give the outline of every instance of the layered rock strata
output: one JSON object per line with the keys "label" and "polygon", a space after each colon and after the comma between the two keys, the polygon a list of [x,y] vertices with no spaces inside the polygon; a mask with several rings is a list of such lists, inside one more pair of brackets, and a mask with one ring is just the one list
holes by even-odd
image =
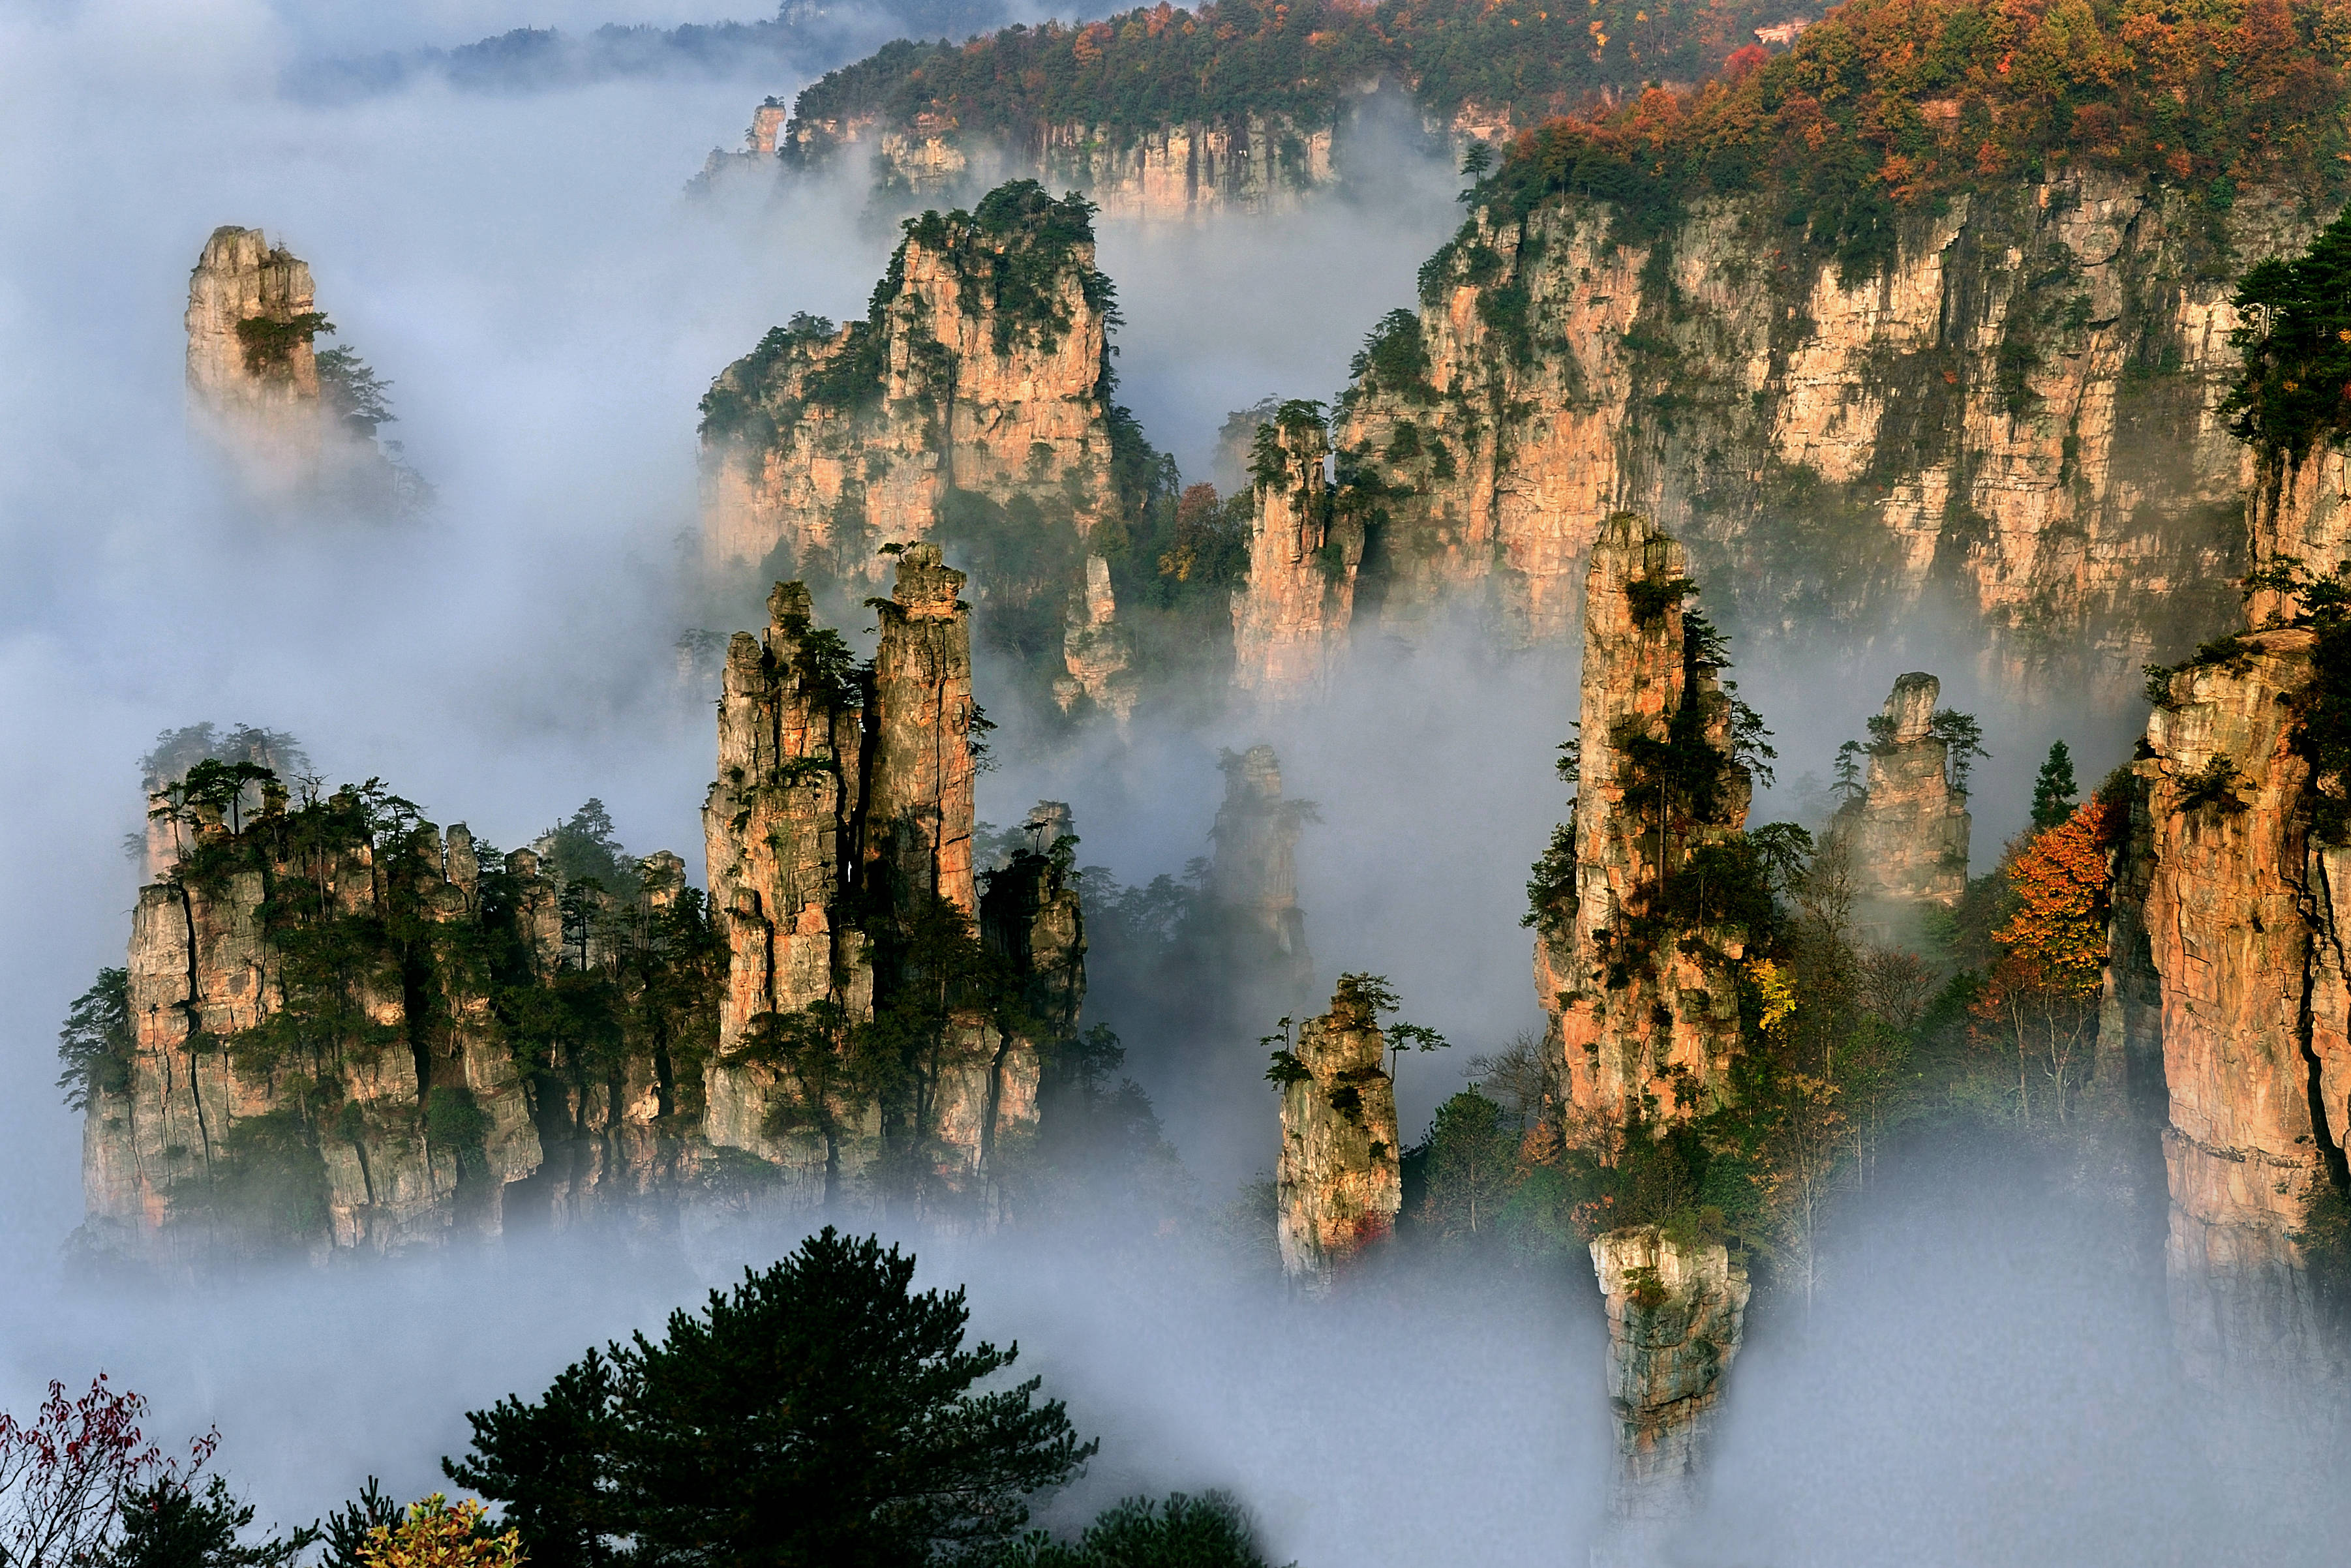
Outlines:
{"label": "layered rock strata", "polygon": [[1311,1291],[1326,1291],[1339,1275],[1390,1237],[1401,1203],[1401,1171],[1393,1082],[1383,1065],[1386,1043],[1371,1009],[1343,982],[1328,1013],[1300,1024],[1281,1089],[1281,1136],[1277,1174],[1278,1239],[1285,1274],[1294,1283]]}
{"label": "layered rock strata", "polygon": [[1677,1243],[1651,1225],[1612,1231],[1593,1239],[1589,1249],[1605,1303],[1609,1333],[1607,1386],[1615,1424],[1616,1464],[1610,1497],[1610,1514],[1618,1526],[1614,1551],[1594,1551],[1594,1563],[1639,1560],[1623,1548],[1638,1536],[1640,1525],[1661,1523],[1692,1512],[1698,1501],[1708,1441],[1725,1379],[1740,1348],[1750,1288],[1747,1274],[1719,1243]]}
{"label": "layered rock strata", "polygon": [[1245,692],[1277,700],[1321,695],[1339,661],[1353,615],[1356,574],[1364,553],[1362,528],[1335,512],[1328,480],[1329,432],[1322,419],[1294,404],[1285,406],[1258,434],[1254,461],[1248,588],[1234,597],[1235,683]]}
{"label": "layered rock strata", "polygon": [[1865,791],[1839,810],[1832,827],[1848,844],[1856,890],[1863,900],[1897,907],[1955,904],[1966,888],[1970,825],[1966,794],[1951,786],[1948,742],[1932,732],[1940,684],[1933,674],[1911,672],[1897,678],[1876,727],[1885,736],[1870,746]]}
{"label": "layered rock strata", "polygon": [[[1733,841],[1743,831],[1752,785],[1734,754],[1732,699],[1721,689],[1708,639],[1689,636],[1698,619],[1682,608],[1692,584],[1683,547],[1637,516],[1620,513],[1606,520],[1593,547],[1584,595],[1576,793],[1569,823],[1549,862],[1555,873],[1549,904],[1538,907],[1535,970],[1537,995],[1550,1019],[1546,1051],[1563,1066],[1571,1137],[1604,1145],[1650,1106],[1667,1120],[1695,1114],[1719,1103],[1740,1037],[1737,969],[1746,943],[1743,929],[1708,924],[1703,897],[1687,916],[1673,913],[1669,884],[1703,852]],[[1656,776],[1640,758],[1664,755],[1675,765]]]}
{"label": "layered rock strata", "polygon": [[[2170,656],[2228,625],[2236,609],[2224,586],[2246,563],[2240,453],[2219,410],[2238,367],[2231,297],[2242,263],[2299,245],[2309,221],[2290,193],[2247,191],[2220,219],[2193,192],[2086,168],[1952,200],[1948,212],[1907,217],[1888,263],[1848,273],[1829,255],[1794,247],[1762,198],[1708,198],[1648,236],[1607,204],[1558,197],[1520,218],[1486,208],[1429,265],[1419,310],[1388,325],[1343,402],[1335,442],[1384,486],[1375,563],[1378,632],[1416,641],[1448,604],[1481,612],[1507,643],[1541,644],[1570,632],[1586,551],[1609,514],[1639,509],[1685,538],[1725,591],[1723,623],[1761,639],[1865,638],[1932,597],[1988,629],[1999,673],[2124,698],[2142,662]],[[1262,646],[1340,638],[1275,579],[1250,589]],[[1295,655],[1243,681],[1298,681],[1320,664]]]}
{"label": "layered rock strata", "polygon": [[995,191],[976,210],[911,220],[866,319],[841,329],[803,316],[769,332],[754,352],[724,370],[703,402],[702,468],[705,545],[717,561],[750,564],[776,558],[812,582],[873,583],[883,575],[877,547],[928,538],[952,511],[970,527],[1086,533],[1116,507],[1105,371],[1108,286],[1094,267],[1094,242],[1083,203],[1056,202],[1033,184]]}

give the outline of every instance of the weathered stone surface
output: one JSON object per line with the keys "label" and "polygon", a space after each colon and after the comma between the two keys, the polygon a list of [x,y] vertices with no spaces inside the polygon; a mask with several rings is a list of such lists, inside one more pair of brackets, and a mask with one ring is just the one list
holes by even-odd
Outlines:
{"label": "weathered stone surface", "polygon": [[1293,1057],[1303,1074],[1282,1086],[1281,1139],[1277,1175],[1278,1237],[1285,1274],[1308,1291],[1326,1291],[1338,1275],[1391,1236],[1401,1204],[1401,1169],[1393,1082],[1383,1065],[1386,1043],[1371,1009],[1343,984],[1328,1013],[1301,1024]]}
{"label": "weathered stone surface", "polygon": [[283,438],[305,436],[315,445],[321,429],[315,418],[320,391],[313,348],[306,339],[289,343],[281,361],[257,363],[238,335],[239,324],[258,319],[285,323],[317,308],[309,267],[281,246],[269,246],[261,230],[228,226],[214,230],[191,276],[187,312],[187,381],[193,404],[205,413],[268,425]]}
{"label": "weathered stone surface", "polygon": [[799,574],[820,582],[878,583],[885,564],[876,548],[928,538],[953,498],[965,507],[1016,508],[1022,528],[1066,521],[1082,537],[1116,507],[1103,382],[1107,296],[1094,269],[1092,231],[1051,203],[1049,208],[977,219],[961,212],[912,225],[878,295],[874,316],[830,336],[776,329],[755,352],[721,371],[705,403],[702,461],[705,538],[719,562],[758,563],[782,545]]}
{"label": "weathered stone surface", "polygon": [[1913,673],[1899,676],[1883,711],[1893,734],[1871,747],[1865,792],[1840,809],[1832,827],[1848,841],[1856,892],[1862,901],[1897,907],[1954,904],[1965,891],[1970,825],[1965,794],[1950,786],[1948,743],[1929,732],[1940,684],[1931,674]]}
{"label": "weathered stone surface", "polygon": [[977,914],[972,848],[975,774],[969,608],[959,597],[966,575],[945,566],[935,545],[915,544],[901,554],[893,600],[878,607],[882,632],[874,662],[872,767],[865,853],[875,874],[883,879],[892,909],[904,912],[927,896],[946,899],[969,916]]}
{"label": "weathered stone surface", "polygon": [[[1707,665],[1686,644],[1684,611],[1670,586],[1687,580],[1687,559],[1681,545],[1635,515],[1611,517],[1593,546],[1585,592],[1577,791],[1572,811],[1573,870],[1563,906],[1540,912],[1534,966],[1538,998],[1550,1018],[1548,1049],[1564,1066],[1570,1138],[1605,1142],[1632,1119],[1646,1097],[1670,1121],[1717,1103],[1740,1037],[1737,973],[1746,935],[1737,928],[1643,930],[1670,875],[1703,847],[1727,842],[1743,831],[1751,789],[1745,770],[1731,760],[1731,703]],[[1722,762],[1710,814],[1674,812],[1662,846],[1653,798],[1637,786],[1625,749],[1637,738],[1666,743],[1681,721]],[[1645,616],[1635,597],[1659,594],[1654,613]]]}
{"label": "weathered stone surface", "polygon": [[[2218,410],[2238,366],[2230,299],[2241,263],[2299,246],[2309,226],[2295,199],[2248,191],[2225,218],[2231,264],[2213,256],[2210,212],[2193,193],[2109,172],[2077,169],[2034,185],[1955,200],[1949,214],[1909,222],[1891,267],[1844,281],[1834,262],[1782,263],[1774,216],[1742,196],[1703,202],[1655,246],[1625,242],[1610,207],[1576,199],[1546,205],[1521,222],[1482,212],[1418,315],[1426,375],[1396,386],[1368,371],[1338,425],[1336,444],[1409,497],[1387,491],[1376,615],[1379,632],[1413,641],[1447,604],[1481,611],[1508,643],[1551,642],[1573,626],[1583,555],[1612,511],[1640,509],[1687,540],[1725,592],[1719,619],[1748,637],[1865,636],[1942,586],[1991,631],[1992,667],[2011,679],[2066,683],[2123,701],[2144,661],[2172,656],[2225,627],[2236,609],[2224,586],[2245,564],[2241,456]],[[1308,631],[1278,600],[1255,615]]]}
{"label": "weathered stone surface", "polygon": [[[2324,1322],[2297,1239],[2306,1205],[2351,1132],[2351,1036],[2346,1036],[2336,895],[2351,855],[2311,842],[2307,831],[2308,765],[2293,743],[2294,697],[2311,679],[2309,630],[2283,629],[2252,633],[2245,658],[2179,672],[2148,725],[2145,777],[2152,840],[2144,916],[2152,963],[2161,980],[2160,1031],[2170,1108],[2164,1145],[2171,1196],[2168,1261],[2175,1335],[2189,1374],[2215,1386],[2283,1388],[2341,1368],[2341,1352]],[[2188,806],[2192,783],[2224,758],[2238,774],[2220,800]]]}
{"label": "weathered stone surface", "polygon": [[1248,589],[1235,596],[1235,682],[1242,691],[1274,699],[1311,697],[1322,692],[1338,661],[1353,618],[1355,578],[1363,558],[1362,527],[1334,517],[1325,471],[1330,434],[1320,419],[1292,413],[1270,424],[1271,450],[1254,479]]}
{"label": "weathered stone surface", "polygon": [[1740,1349],[1750,1288],[1747,1275],[1719,1243],[1677,1243],[1651,1225],[1607,1232],[1590,1242],[1590,1252],[1605,1303],[1609,1331],[1607,1385],[1616,1428],[1617,1464],[1611,1493],[1611,1514],[1618,1521],[1666,1521],[1691,1511],[1698,1500],[1709,1431],[1728,1373]]}

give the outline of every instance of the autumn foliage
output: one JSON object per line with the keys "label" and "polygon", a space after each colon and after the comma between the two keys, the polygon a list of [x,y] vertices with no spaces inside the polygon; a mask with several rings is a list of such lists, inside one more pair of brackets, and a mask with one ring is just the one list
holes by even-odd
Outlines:
{"label": "autumn foliage", "polygon": [[2106,897],[2111,819],[2117,808],[2095,800],[2078,808],[2065,822],[2034,836],[2009,865],[2006,874],[2019,904],[2015,915],[1993,933],[1994,943],[2029,966],[2037,982],[2053,989],[2085,993],[2097,989],[2106,955]]}
{"label": "autumn foliage", "polygon": [[451,1505],[443,1494],[435,1493],[412,1505],[399,1523],[372,1529],[359,1554],[362,1568],[518,1568],[524,1560],[516,1529],[495,1533],[485,1527],[486,1508],[474,1499]]}

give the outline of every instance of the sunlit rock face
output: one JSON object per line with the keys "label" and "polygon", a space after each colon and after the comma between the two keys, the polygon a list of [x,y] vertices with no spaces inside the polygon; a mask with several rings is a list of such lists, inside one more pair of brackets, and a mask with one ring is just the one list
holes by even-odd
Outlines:
{"label": "sunlit rock face", "polygon": [[1325,471],[1329,430],[1320,419],[1285,411],[1289,415],[1261,427],[1254,475],[1248,589],[1235,595],[1235,682],[1242,691],[1278,701],[1316,696],[1325,689],[1341,654],[1353,617],[1356,574],[1364,556],[1362,525],[1334,516]]}
{"label": "sunlit rock face", "polygon": [[1323,1291],[1346,1270],[1391,1237],[1403,1196],[1393,1082],[1384,1065],[1386,1042],[1370,1009],[1343,987],[1328,1013],[1300,1025],[1294,1051],[1295,1075],[1282,1086],[1281,1140],[1277,1175],[1278,1235],[1285,1275],[1308,1291]]}
{"label": "sunlit rock face", "polygon": [[[1641,924],[1657,909],[1666,877],[1707,847],[1725,843],[1742,832],[1751,790],[1745,770],[1732,761],[1731,706],[1712,671],[1686,643],[1686,614],[1673,586],[1687,580],[1684,548],[1634,514],[1612,517],[1594,543],[1583,601],[1580,754],[1573,816],[1572,874],[1553,906],[1540,911],[1534,969],[1538,998],[1549,1016],[1548,1050],[1563,1065],[1570,1136],[1579,1141],[1603,1140],[1625,1124],[1647,1096],[1668,1119],[1698,1113],[1719,1100],[1740,1037],[1737,965],[1746,942],[1742,929],[1688,924],[1659,936]],[[1675,736],[1716,758],[1721,779],[1706,812],[1674,810],[1670,833],[1660,842],[1655,789],[1646,789],[1626,751],[1643,742],[1666,744]]]}
{"label": "sunlit rock face", "polygon": [[1913,673],[1899,676],[1883,711],[1891,737],[1871,747],[1865,793],[1841,809],[1833,825],[1847,841],[1856,893],[1861,898],[1899,907],[1955,903],[1965,891],[1970,823],[1964,793],[1950,787],[1948,744],[1929,730],[1939,695],[1939,682],[1931,674]]}
{"label": "sunlit rock face", "polygon": [[1983,625],[2001,676],[2126,701],[2144,661],[2173,657],[2229,624],[2237,608],[2226,586],[2245,566],[2241,459],[2218,408],[2238,368],[2231,298],[2243,261],[2298,247],[2310,230],[2299,201],[2249,191],[2220,224],[2197,193],[2105,171],[2078,170],[1968,196],[1907,222],[1890,266],[1844,277],[1835,263],[1783,258],[1776,216],[1749,197],[1708,199],[1653,243],[1631,238],[1607,204],[1562,197],[1520,220],[1486,210],[1435,265],[1410,329],[1356,379],[1336,425],[1336,446],[1379,480],[1385,522],[1373,584],[1361,591],[1380,635],[1415,640],[1449,606],[1487,614],[1500,643],[1536,645],[1572,632],[1586,551],[1613,511],[1641,510],[1686,540],[1721,594],[1717,619],[1746,639],[1856,636],[1933,600]]}
{"label": "sunlit rock face", "polygon": [[1652,1226],[1612,1231],[1593,1239],[1589,1249],[1605,1303],[1609,1332],[1607,1385],[1615,1425],[1617,1458],[1609,1510],[1618,1530],[1593,1554],[1594,1563],[1639,1561],[1640,1526],[1667,1522],[1692,1511],[1699,1500],[1708,1437],[1729,1370],[1740,1349],[1750,1284],[1745,1270],[1733,1262],[1720,1243],[1676,1242]]}
{"label": "sunlit rock face", "polygon": [[771,559],[814,582],[879,583],[887,564],[878,547],[928,538],[951,510],[1029,533],[1066,522],[1081,537],[1116,508],[1104,370],[1108,286],[1094,267],[1094,238],[1083,209],[1015,188],[992,193],[973,214],[928,215],[909,225],[865,319],[832,331],[827,323],[775,329],[752,353],[722,371],[704,402],[702,485],[705,547],[716,560],[750,565]]}
{"label": "sunlit rock face", "polygon": [[713,1145],[747,1152],[782,1169],[789,1202],[841,1201],[889,1150],[885,1107],[810,1082],[756,1045],[783,1017],[822,1004],[848,1029],[866,1024],[900,988],[920,984],[917,928],[936,918],[974,923],[980,940],[1010,958],[1023,995],[1017,1029],[977,1011],[956,1013],[926,1078],[918,1142],[946,1189],[985,1208],[994,1202],[994,1151],[1035,1127],[1040,1051],[1072,1033],[1084,987],[1082,928],[1066,857],[1050,852],[1070,831],[1066,806],[1037,821],[1037,846],[995,874],[984,901],[973,862],[974,708],[966,577],[943,564],[936,546],[917,542],[899,553],[893,598],[876,604],[881,632],[869,684],[850,671],[844,648],[815,624],[805,584],[777,585],[765,640],[739,634],[731,644],[718,722],[720,770],[705,809],[713,906],[728,943],[727,977],[703,1131]]}

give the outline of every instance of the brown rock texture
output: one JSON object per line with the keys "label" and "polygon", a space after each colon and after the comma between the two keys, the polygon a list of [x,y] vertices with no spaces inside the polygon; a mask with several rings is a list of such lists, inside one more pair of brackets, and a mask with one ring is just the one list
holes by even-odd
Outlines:
{"label": "brown rock texture", "polygon": [[1692,1510],[1698,1500],[1707,1442],[1725,1378],[1739,1351],[1750,1289],[1747,1275],[1719,1243],[1677,1242],[1653,1226],[1612,1231],[1593,1239],[1589,1249],[1605,1303],[1609,1330],[1607,1384],[1616,1430],[1617,1464],[1611,1493],[1611,1514],[1620,1522],[1669,1520]]}
{"label": "brown rock texture", "polygon": [[834,332],[799,318],[720,373],[704,402],[702,464],[705,548],[718,562],[760,563],[777,551],[810,582],[878,583],[883,570],[877,546],[927,538],[952,507],[1005,518],[1023,530],[1066,523],[1082,536],[1116,507],[1104,372],[1108,287],[1093,267],[1094,243],[1082,206],[1053,201],[1033,186],[995,192],[973,213],[928,214],[909,223],[867,318]]}
{"label": "brown rock texture", "polygon": [[256,319],[285,323],[317,308],[309,267],[281,246],[270,246],[261,230],[225,225],[212,233],[192,274],[186,315],[188,385],[192,402],[204,413],[226,418],[263,422],[298,431],[307,425],[315,442],[319,390],[314,350],[307,339],[287,343],[282,360],[257,362],[237,333],[240,323]]}
{"label": "brown rock texture", "polygon": [[[1703,849],[1729,842],[1742,833],[1751,790],[1746,770],[1732,759],[1732,702],[1686,636],[1687,557],[1680,544],[1635,515],[1618,513],[1604,523],[1594,545],[1583,599],[1584,635],[1580,701],[1580,753],[1564,882],[1552,906],[1537,910],[1536,989],[1549,1018],[1548,1050],[1564,1063],[1571,1137],[1604,1140],[1629,1123],[1647,1096],[1667,1120],[1697,1113],[1717,1103],[1740,1036],[1737,968],[1746,938],[1739,928],[1675,925],[1660,908],[1665,883]],[[1708,800],[1669,802],[1662,846],[1656,789],[1644,785],[1626,751],[1644,742],[1678,745],[1718,758],[1719,781]]]}
{"label": "brown rock texture", "polygon": [[883,624],[873,674],[872,750],[865,853],[894,910],[910,910],[920,898],[942,897],[969,916],[977,912],[972,852],[975,772],[969,606],[960,599],[966,575],[945,566],[935,545],[915,544],[900,555],[893,599],[876,606]]}
{"label": "brown rock texture", "polygon": [[1895,905],[1951,904],[1965,892],[1970,823],[1964,793],[1950,787],[1948,743],[1929,732],[1939,695],[1939,682],[1931,674],[1911,673],[1899,676],[1882,711],[1892,735],[1871,747],[1865,792],[1839,810],[1832,828],[1848,840],[1856,893],[1863,900]]}
{"label": "brown rock texture", "polygon": [[[1334,434],[1341,459],[1385,486],[1375,622],[1381,634],[1417,639],[1442,605],[1466,605],[1488,616],[1501,642],[1537,644],[1570,632],[1584,555],[1607,516],[1637,509],[1679,535],[1725,591],[1719,619],[1747,638],[1866,636],[1931,596],[1990,630],[1992,666],[2007,678],[2058,685],[2080,678],[2118,701],[2136,685],[2137,665],[2191,647],[2234,618],[2226,581],[2244,570],[2243,461],[2217,409],[2238,367],[2230,297],[2243,263],[2299,246],[2309,231],[2298,201],[2249,191],[2224,218],[2226,249],[2196,194],[2142,180],[2085,170],[1955,200],[1947,214],[1907,219],[1891,266],[1844,277],[1835,262],[1791,249],[1776,220],[1746,197],[1706,200],[1653,242],[1632,239],[1606,204],[1555,198],[1522,219],[1485,209],[1432,264],[1418,312],[1349,389]],[[1272,601],[1247,612],[1297,637],[1336,643],[1345,628],[1313,624],[1278,577],[1250,590]]]}
{"label": "brown rock texture", "polygon": [[[85,1243],[102,1253],[175,1267],[278,1249],[389,1251],[496,1233],[521,1220],[563,1224],[617,1210],[650,1192],[675,1197],[697,1168],[664,1120],[669,1061],[631,1056],[599,1079],[522,1051],[492,1005],[490,969],[517,963],[533,985],[605,962],[608,954],[567,937],[559,889],[528,850],[507,857],[502,914],[485,904],[476,844],[462,823],[443,832],[387,797],[348,790],[292,810],[275,785],[252,818],[204,804],[182,810],[181,841],[162,877],[141,891],[126,964],[133,1041],[118,1086],[93,1093],[84,1130]],[[667,905],[684,884],[682,862],[648,856],[638,904],[581,889],[581,924],[609,925]]]}
{"label": "brown rock texture", "polygon": [[1278,1239],[1285,1272],[1291,1281],[1311,1291],[1325,1291],[1351,1264],[1390,1238],[1401,1203],[1401,1169],[1393,1082],[1383,1066],[1385,1040],[1370,1009],[1343,982],[1328,1013],[1300,1024],[1293,1055],[1296,1075],[1281,1088],[1281,1138],[1277,1174]]}
{"label": "brown rock texture", "polygon": [[[2170,1106],[2164,1144],[2171,1203],[2167,1258],[2175,1337],[2190,1375],[2216,1387],[2287,1389],[2343,1370],[2298,1241],[2309,1199],[2339,1164],[2351,1120],[2351,1045],[2338,896],[2351,870],[2351,852],[2320,846],[2308,834],[2309,766],[2294,743],[2294,699],[2311,682],[2312,632],[2291,627],[2249,634],[2240,657],[2179,672],[2149,723],[2143,775],[2151,831],[2143,918],[2152,965],[2160,980],[2160,1040]],[[2222,758],[2236,775],[2218,789],[2213,768]]]}
{"label": "brown rock texture", "polygon": [[1353,612],[1356,575],[1364,553],[1362,526],[1335,514],[1325,471],[1330,433],[1320,418],[1288,404],[1259,433],[1253,485],[1248,588],[1235,597],[1235,682],[1242,691],[1275,701],[1313,696],[1324,690],[1342,653]]}

